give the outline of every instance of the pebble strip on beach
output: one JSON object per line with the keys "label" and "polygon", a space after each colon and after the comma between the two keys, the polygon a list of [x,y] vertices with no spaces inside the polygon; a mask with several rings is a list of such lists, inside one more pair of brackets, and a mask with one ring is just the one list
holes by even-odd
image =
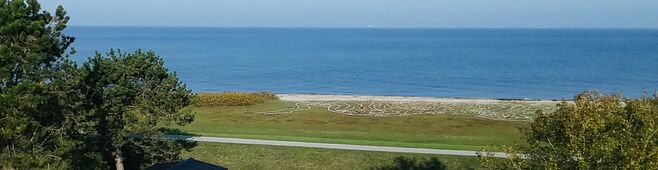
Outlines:
{"label": "pebble strip on beach", "polygon": [[350,115],[388,117],[393,116],[402,116],[422,114],[443,114],[467,116],[498,120],[531,120],[535,112],[540,109],[547,111],[551,111],[556,109],[556,105],[560,101],[540,100],[535,101],[515,100],[481,99],[465,99],[418,97],[384,96],[363,96],[341,95],[288,94],[277,94],[281,100],[295,102],[295,107],[280,110],[261,112],[261,114],[282,114],[291,113],[308,110],[312,108],[323,108],[331,112]]}

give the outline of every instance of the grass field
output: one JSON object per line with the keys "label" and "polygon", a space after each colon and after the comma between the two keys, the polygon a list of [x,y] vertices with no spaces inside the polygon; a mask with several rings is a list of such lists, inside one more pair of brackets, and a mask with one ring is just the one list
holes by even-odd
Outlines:
{"label": "grass field", "polygon": [[[194,109],[197,114],[194,122],[183,127],[172,126],[184,132],[206,136],[229,137],[282,140],[373,145],[451,149],[479,150],[486,146],[512,143],[519,140],[521,136],[519,128],[526,128],[529,122],[519,121],[503,121],[464,116],[444,114],[438,115],[416,115],[387,117],[367,116],[352,116],[330,112],[326,108],[314,107],[306,110],[283,114],[261,114],[269,111],[294,108],[295,103],[278,100],[271,100],[261,104],[252,106],[212,107],[199,107]],[[504,113],[505,109],[498,112]]]}
{"label": "grass field", "polygon": [[414,158],[420,161],[427,160],[432,157],[436,157],[449,169],[469,169],[473,168],[477,169],[479,165],[477,158],[473,157],[445,156],[439,156],[419,154],[409,154],[355,151],[350,151],[323,149],[267,146],[251,145],[228,144],[206,143],[200,143],[195,148],[182,154],[183,158],[192,157],[196,159],[216,164],[225,166],[231,169],[270,169],[274,170],[281,169],[337,169],[376,169],[383,166],[395,166],[395,158],[401,156],[408,158]]}

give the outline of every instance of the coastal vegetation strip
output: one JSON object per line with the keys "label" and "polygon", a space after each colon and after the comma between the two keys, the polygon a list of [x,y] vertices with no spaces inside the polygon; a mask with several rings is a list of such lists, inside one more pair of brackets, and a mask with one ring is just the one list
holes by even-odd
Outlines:
{"label": "coastal vegetation strip", "polygon": [[[185,127],[171,126],[183,132],[206,136],[297,141],[369,145],[449,149],[472,150],[479,150],[487,146],[494,145],[510,144],[520,140],[522,135],[519,129],[528,127],[528,121],[510,121],[487,119],[470,116],[447,114],[416,114],[404,116],[391,116],[387,117],[369,116],[356,116],[332,112],[325,108],[319,107],[312,107],[306,110],[283,114],[262,114],[266,112],[299,107],[294,102],[279,100],[267,100],[265,103],[248,106],[230,106],[196,107],[192,108],[196,115],[195,121]],[[510,108],[505,108],[498,111],[502,113],[508,112]],[[454,110],[464,110],[457,106]]]}

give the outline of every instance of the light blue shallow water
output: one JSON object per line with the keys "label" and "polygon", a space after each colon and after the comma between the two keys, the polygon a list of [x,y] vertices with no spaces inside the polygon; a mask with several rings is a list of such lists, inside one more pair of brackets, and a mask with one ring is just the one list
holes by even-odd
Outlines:
{"label": "light blue shallow water", "polygon": [[73,58],[79,61],[93,55],[95,50],[106,51],[111,48],[120,48],[125,51],[139,48],[155,51],[164,58],[169,69],[176,72],[189,88],[197,92],[236,91],[253,91],[268,90],[278,93],[307,93],[422,96],[480,98],[520,98],[553,99],[571,98],[575,93],[588,89],[595,89],[606,92],[622,92],[630,96],[641,96],[644,90],[653,92],[658,89],[658,30],[616,30],[598,29],[594,30],[544,29],[381,29],[259,28],[189,28],[127,27],[71,27],[67,33],[77,38],[73,46],[79,51]]}

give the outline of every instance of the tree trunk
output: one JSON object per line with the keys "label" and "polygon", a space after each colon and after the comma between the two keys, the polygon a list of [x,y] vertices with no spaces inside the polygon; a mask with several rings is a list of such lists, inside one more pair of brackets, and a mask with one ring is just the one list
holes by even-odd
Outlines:
{"label": "tree trunk", "polygon": [[124,170],[124,166],[123,162],[122,153],[119,149],[116,149],[115,152],[112,153],[114,157],[116,165],[115,164],[116,170]]}

